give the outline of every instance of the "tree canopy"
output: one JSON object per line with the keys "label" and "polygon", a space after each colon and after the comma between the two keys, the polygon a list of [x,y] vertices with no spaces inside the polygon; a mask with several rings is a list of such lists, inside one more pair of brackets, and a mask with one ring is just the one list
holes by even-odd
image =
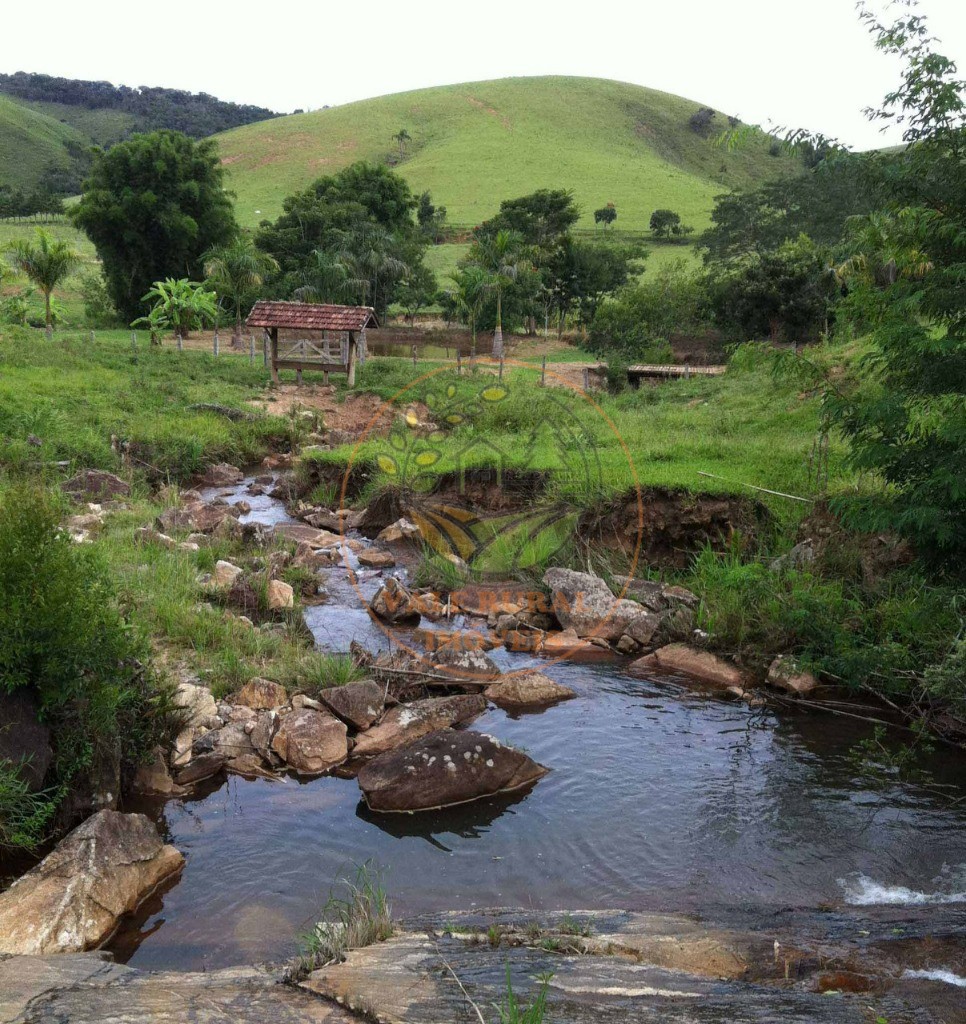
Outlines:
{"label": "tree canopy", "polygon": [[81,200],[72,213],[73,221],[88,234],[100,255],[110,295],[120,314],[132,321],[144,310],[143,297],[154,282],[166,278],[200,278],[203,273],[203,254],[230,241],[237,232],[231,199],[224,186],[224,172],[218,158],[216,145],[210,141],[196,142],[181,133],[165,130],[136,136],[97,156]]}

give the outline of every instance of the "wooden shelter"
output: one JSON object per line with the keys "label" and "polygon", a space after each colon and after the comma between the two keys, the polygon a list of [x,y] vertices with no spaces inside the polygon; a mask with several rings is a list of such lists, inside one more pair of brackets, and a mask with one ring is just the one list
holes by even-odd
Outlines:
{"label": "wooden shelter", "polygon": [[[355,385],[356,364],[364,362],[366,354],[366,329],[379,327],[373,308],[365,307],[259,300],[253,307],[246,321],[248,328],[263,328],[270,344],[270,361],[272,380],[277,383],[279,368],[295,369],[300,383],[303,370],[322,372],[327,383],[329,373],[346,373],[350,387]],[[338,353],[333,352],[331,343],[338,340]],[[280,343],[280,331],[286,332]]]}

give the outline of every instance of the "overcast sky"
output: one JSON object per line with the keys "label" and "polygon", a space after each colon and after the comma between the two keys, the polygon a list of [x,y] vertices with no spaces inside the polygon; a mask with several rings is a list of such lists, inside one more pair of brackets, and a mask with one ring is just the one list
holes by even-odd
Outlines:
{"label": "overcast sky", "polygon": [[[519,75],[562,74],[613,78],[681,94],[758,124],[811,127],[862,149],[898,140],[865,121],[861,108],[878,101],[896,81],[895,65],[874,49],[849,0],[588,0],[580,3],[542,0],[485,0],[481,3],[428,0],[347,2],[284,0],[256,4],[171,0],[158,5],[128,0],[50,0],[41,7],[5,0],[0,39],[0,71],[40,71],[68,77],[180,88],[284,111],[315,108],[427,86]],[[922,0],[933,30],[966,73],[966,0]]]}

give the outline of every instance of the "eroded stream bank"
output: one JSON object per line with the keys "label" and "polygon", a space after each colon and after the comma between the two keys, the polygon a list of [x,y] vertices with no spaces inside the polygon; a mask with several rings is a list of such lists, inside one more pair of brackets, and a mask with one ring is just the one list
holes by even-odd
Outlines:
{"label": "eroded stream bank", "polygon": [[[295,951],[295,936],[315,919],[333,880],[367,859],[382,869],[398,915],[500,906],[521,907],[533,912],[604,908],[686,911],[712,921],[767,928],[793,907],[828,908],[842,933],[867,931],[863,919],[899,910],[927,918],[917,907],[943,906],[943,932],[966,895],[966,807],[952,805],[942,784],[962,789],[966,774],[952,759],[935,758],[932,787],[871,784],[858,773],[850,753],[869,732],[864,723],[707,697],[673,676],[630,677],[621,661],[591,664],[547,660],[497,649],[489,653],[504,670],[532,663],[576,692],[576,698],[532,715],[490,710],[472,726],[522,748],[552,771],[527,792],[418,815],[378,815],[365,809],[355,780],[331,776],[275,782],[234,777],[202,784],[189,798],[137,806],[156,817],[164,837],[188,857],[181,879],[146,903],[111,944],[118,957],[140,968],[198,969],[284,958]],[[353,638],[373,650],[388,647],[391,635],[372,622],[361,601],[373,596],[386,574],[363,570],[351,584],[342,567],[323,570],[328,602],[306,609],[306,620],[321,648],[344,652]],[[909,969],[966,972],[962,946],[943,944],[930,959],[909,957]],[[242,485],[235,491],[253,506],[243,520],[278,524],[290,521],[280,503],[264,495],[251,497]],[[411,644],[412,632],[394,634]]]}

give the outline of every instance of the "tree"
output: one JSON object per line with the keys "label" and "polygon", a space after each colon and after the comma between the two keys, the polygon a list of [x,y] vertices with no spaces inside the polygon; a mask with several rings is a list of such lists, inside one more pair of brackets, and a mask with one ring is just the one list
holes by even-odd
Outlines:
{"label": "tree", "polygon": [[399,149],[399,157],[400,161],[404,159],[405,153],[405,144],[411,140],[411,136],[406,128],[400,128],[392,137],[393,141],[397,142]]}
{"label": "tree", "polygon": [[152,341],[159,341],[162,332],[168,329],[186,338],[192,329],[217,320],[217,296],[202,284],[183,279],[169,279],[155,283],[143,297],[141,302],[153,304],[149,314],[134,321],[131,326],[144,325],[152,332]]}
{"label": "tree", "polygon": [[475,265],[468,265],[452,273],[449,278],[453,285],[446,293],[460,319],[469,324],[471,331],[471,357],[475,359],[476,353],[476,333],[477,325],[483,306],[484,301],[490,288],[488,273],[482,267]]}
{"label": "tree", "polygon": [[468,263],[478,266],[485,272],[489,288],[493,291],[496,299],[496,316],[492,352],[493,358],[500,358],[503,353],[502,309],[504,293],[517,279],[524,268],[531,265],[524,254],[526,248],[523,236],[519,232],[501,229],[494,233],[478,235],[471,247],[468,257]]}
{"label": "tree", "polygon": [[234,313],[233,346],[241,346],[242,312],[247,300],[262,286],[266,277],[279,270],[279,265],[273,256],[258,249],[250,238],[240,236],[227,245],[210,250],[204,257],[204,268],[206,279],[219,295],[229,301]]}
{"label": "tree", "polygon": [[680,214],[668,209],[660,209],[653,212],[650,219],[650,228],[657,237],[663,237],[669,240],[674,236],[682,236],[693,232],[693,228],[683,225]]}
{"label": "tree", "polygon": [[420,309],[429,305],[434,301],[437,290],[436,278],[430,268],[421,265],[404,277],[396,294],[396,301],[405,309],[405,319],[413,326]]}
{"label": "tree", "polygon": [[440,232],[446,220],[447,214],[446,207],[441,205],[437,206],[432,203],[431,196],[427,190],[419,195],[417,210],[417,222],[426,237],[430,238],[434,243],[438,241]]}
{"label": "tree", "polygon": [[167,278],[197,278],[203,275],[203,255],[213,248],[226,245],[237,233],[231,198],[224,186],[224,173],[213,141],[196,142],[178,132],[164,130],[131,138],[96,156],[83,196],[72,214],[75,223],[86,232],[96,246],[114,304],[125,319],[132,320],[143,311],[143,297],[153,282]]}
{"label": "tree", "polygon": [[605,229],[617,219],[617,212],[614,203],[607,203],[605,206],[594,211],[594,216],[595,224],[603,224]]}
{"label": "tree", "polygon": [[835,506],[851,525],[870,530],[893,529],[913,541],[920,553],[942,565],[946,572],[962,573],[966,567],[966,317],[966,174],[966,86],[952,61],[933,50],[925,19],[908,3],[904,16],[885,26],[861,3],[860,11],[881,50],[900,56],[904,65],[900,86],[886,97],[881,107],[868,112],[872,119],[902,123],[907,144],[887,181],[886,198],[876,215],[853,222],[851,259],[843,269],[850,289],[846,309],[856,322],[871,330],[872,349],[853,380],[828,380],[824,401],[829,427],[841,429],[849,442],[851,464],[882,477],[889,490],[861,499],[842,498]]}
{"label": "tree", "polygon": [[36,232],[36,243],[21,239],[11,243],[8,249],[12,265],[43,292],[45,303],[45,323],[48,330],[52,329],[53,321],[51,303],[51,293],[60,283],[74,272],[81,263],[80,254],[73,249],[67,241],[52,238],[47,232],[40,229]]}
{"label": "tree", "polygon": [[[268,281],[268,292],[285,299],[297,291],[320,283],[319,253],[328,254],[323,268],[330,276],[325,288],[333,286],[336,260],[345,267],[344,282],[354,282],[345,288],[345,296],[361,295],[382,311],[392,300],[394,289],[403,276],[400,265],[411,271],[421,262],[427,243],[415,225],[412,213],[417,204],[404,178],[383,166],[359,162],[332,176],[323,177],[283,201],[283,214],[273,223],[263,222],[256,235],[256,246],[275,257],[281,270]],[[364,260],[364,249],[378,238],[382,256],[377,260]],[[391,273],[386,273],[389,258],[397,262]],[[379,280],[370,272],[379,262]]]}
{"label": "tree", "polygon": [[785,243],[773,251],[749,254],[722,267],[711,279],[712,303],[719,326],[737,340],[762,339],[801,341],[816,336],[824,326],[841,289],[826,253],[805,235],[794,241]]}
{"label": "tree", "polygon": [[495,217],[481,225],[477,235],[494,234],[501,230],[518,233],[526,245],[547,249],[552,248],[578,221],[580,213],[570,190],[540,189],[530,194],[501,202],[500,211]]}
{"label": "tree", "polygon": [[602,299],[625,285],[635,264],[646,259],[648,253],[638,247],[587,243],[566,236],[546,265],[544,277],[550,307],[558,312],[558,335],[562,334],[565,315],[572,309],[576,309],[582,323],[587,324],[592,320]]}

